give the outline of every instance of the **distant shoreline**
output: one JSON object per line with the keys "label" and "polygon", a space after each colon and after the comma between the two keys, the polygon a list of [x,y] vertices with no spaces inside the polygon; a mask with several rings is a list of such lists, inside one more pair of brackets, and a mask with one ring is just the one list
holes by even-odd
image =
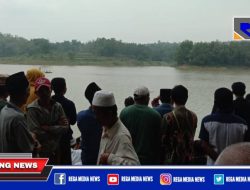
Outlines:
{"label": "distant shoreline", "polygon": [[143,61],[124,59],[115,58],[97,57],[96,59],[84,60],[78,60],[56,59],[39,59],[20,57],[9,57],[5,58],[0,58],[0,64],[9,65],[28,65],[49,66],[105,66],[109,67],[112,66],[119,66],[123,67],[125,66],[130,67],[151,66],[161,66],[174,67],[181,70],[197,70],[195,71],[204,70],[210,70],[208,71],[218,70],[218,69],[222,71],[232,70],[250,70],[250,67],[244,66],[224,66],[220,65],[216,66],[208,66],[186,65],[178,65],[175,63],[171,63],[156,61]]}
{"label": "distant shoreline", "polygon": [[130,59],[115,58],[99,57],[94,57],[90,59],[84,60],[79,60],[75,59],[71,60],[67,59],[54,58],[50,59],[51,58],[42,59],[38,58],[20,57],[9,57],[5,58],[0,58],[0,64],[21,65],[32,65],[61,66],[173,66],[177,65],[175,63],[171,63],[156,61],[141,61]]}

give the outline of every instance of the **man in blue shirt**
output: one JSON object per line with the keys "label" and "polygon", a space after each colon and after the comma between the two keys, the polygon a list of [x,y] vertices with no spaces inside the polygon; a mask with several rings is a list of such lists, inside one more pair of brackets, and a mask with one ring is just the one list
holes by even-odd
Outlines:
{"label": "man in blue shirt", "polygon": [[[160,95],[159,97],[154,99],[151,103],[155,110],[159,113],[160,113],[161,117],[167,113],[171,112],[173,109],[172,105],[171,104],[171,89],[160,89]],[[162,104],[159,104],[158,100],[160,100]]]}
{"label": "man in blue shirt", "polygon": [[99,149],[102,132],[102,129],[101,125],[97,122],[96,117],[91,107],[92,102],[95,92],[96,92],[102,89],[96,84],[97,83],[91,82],[87,87],[85,91],[85,96],[88,100],[90,104],[90,107],[86,110],[80,111],[77,116],[77,125],[81,133],[82,143],[81,141],[82,156],[81,154],[82,164],[85,165],[95,165],[97,164],[97,160]]}

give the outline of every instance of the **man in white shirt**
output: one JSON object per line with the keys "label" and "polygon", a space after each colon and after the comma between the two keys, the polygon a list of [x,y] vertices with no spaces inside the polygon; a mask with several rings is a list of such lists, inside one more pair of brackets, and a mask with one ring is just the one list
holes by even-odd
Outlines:
{"label": "man in white shirt", "polygon": [[97,165],[140,165],[140,163],[137,155],[132,144],[132,141],[130,133],[117,116],[117,108],[114,97],[113,93],[102,90],[96,92],[93,99],[92,103],[92,107],[98,121],[103,127],[103,131],[101,139],[99,152],[98,156]]}

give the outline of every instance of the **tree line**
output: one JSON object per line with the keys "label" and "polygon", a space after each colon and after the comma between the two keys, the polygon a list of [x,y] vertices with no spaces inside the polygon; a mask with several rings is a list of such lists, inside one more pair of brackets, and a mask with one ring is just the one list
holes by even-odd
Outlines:
{"label": "tree line", "polygon": [[170,63],[175,63],[178,65],[188,65],[211,66],[220,65],[224,66],[231,65],[235,65],[250,66],[250,42],[240,41],[242,42],[222,42],[218,41],[208,42],[193,42],[188,40],[178,43],[161,42],[146,44],[127,43],[114,39],[98,38],[95,40],[84,43],[76,40],[53,43],[46,39],[40,38],[28,40],[24,38],[7,34],[0,33],[0,58],[21,56],[26,57],[64,57],[72,60],[76,59],[80,56],[110,57],[115,58],[119,58],[132,59],[140,61],[150,61]]}

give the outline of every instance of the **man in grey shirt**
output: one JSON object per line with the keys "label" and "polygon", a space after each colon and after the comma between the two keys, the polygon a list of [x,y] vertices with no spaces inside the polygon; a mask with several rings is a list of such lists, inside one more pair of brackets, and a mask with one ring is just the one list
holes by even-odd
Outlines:
{"label": "man in grey shirt", "polygon": [[19,72],[10,76],[6,79],[6,86],[10,96],[10,100],[5,107],[1,110],[0,119],[0,153],[32,153],[34,148],[34,143],[35,143],[31,134],[27,127],[26,119],[23,112],[20,110],[21,106],[25,104],[27,99],[29,95],[29,84],[23,72]]}

